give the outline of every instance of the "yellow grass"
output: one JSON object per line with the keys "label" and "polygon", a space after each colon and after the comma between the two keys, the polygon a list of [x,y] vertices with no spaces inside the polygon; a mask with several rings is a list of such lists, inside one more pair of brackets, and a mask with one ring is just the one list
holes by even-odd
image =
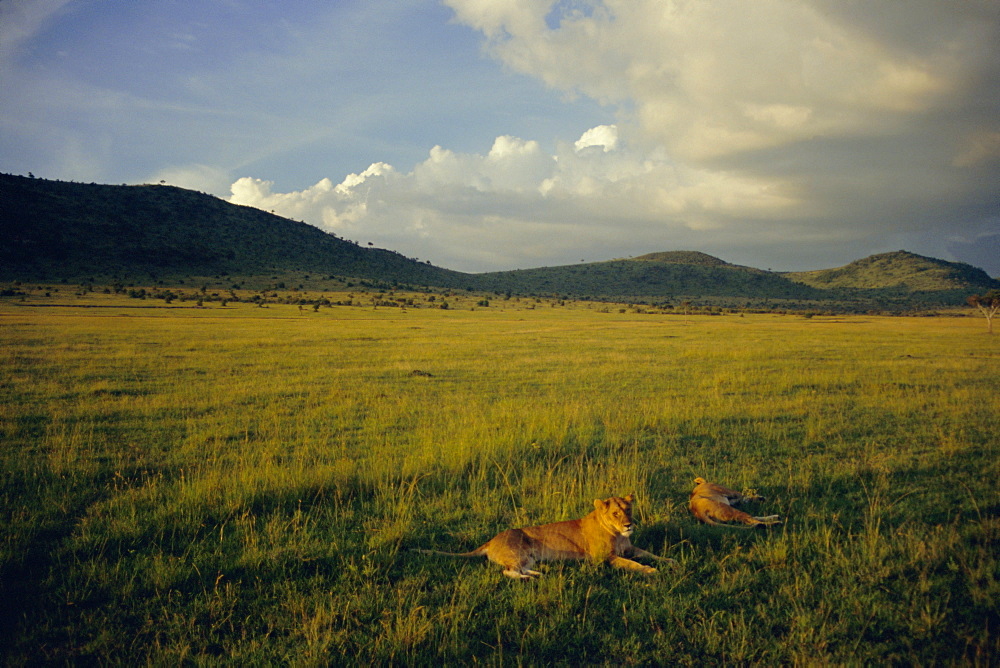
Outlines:
{"label": "yellow grass", "polygon": [[[64,291],[0,301],[0,428],[3,434],[3,594],[14,602],[6,638],[15,661],[105,659],[130,662],[219,659],[323,664],[341,662],[760,662],[983,661],[997,650],[998,409],[1000,348],[977,319],[640,314],[626,307],[495,298],[478,308],[479,297],[450,294],[446,311],[423,295],[407,295],[424,308],[258,306],[140,300]],[[470,550],[504,527],[580,517],[595,498],[636,492],[639,546],[677,558],[681,565],[651,581],[582,565],[551,565],[539,583],[507,583],[496,568],[407,553],[406,547]],[[697,527],[685,511],[686,497],[696,475],[765,494],[765,510],[788,519],[777,531],[737,532]]]}

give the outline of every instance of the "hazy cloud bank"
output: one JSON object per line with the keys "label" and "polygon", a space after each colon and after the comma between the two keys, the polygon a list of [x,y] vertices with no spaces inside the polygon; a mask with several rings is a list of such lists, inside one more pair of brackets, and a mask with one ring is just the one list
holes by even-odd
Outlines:
{"label": "hazy cloud bank", "polygon": [[346,238],[393,248],[456,269],[509,268],[545,263],[608,259],[621,249],[658,249],[666,238],[688,244],[700,243],[699,234],[724,227],[722,221],[735,218],[780,221],[794,201],[765,185],[737,176],[698,170],[672,163],[659,149],[649,152],[631,149],[614,126],[599,126],[584,133],[577,142],[560,144],[554,156],[543,151],[537,142],[502,135],[485,154],[461,154],[437,146],[411,172],[403,173],[384,163],[375,163],[361,173],[351,174],[335,185],[328,177],[299,192],[275,193],[269,181],[245,177],[233,183],[231,201],[307,221]]}
{"label": "hazy cloud bank", "polygon": [[[454,268],[474,270],[557,263],[676,248],[704,249],[734,261],[778,268],[806,268],[899,247],[944,257],[995,244],[1000,222],[1000,65],[997,3],[987,2],[844,3],[833,1],[702,2],[643,0],[561,2],[446,0],[456,20],[483,33],[485,51],[508,67],[572,95],[588,96],[617,109],[618,124],[593,128],[547,152],[532,138],[498,137],[488,153],[459,153],[437,146],[409,172],[379,162],[334,184],[329,178],[299,192],[275,193],[266,181],[244,177],[233,185],[233,200],[315,223],[349,238],[374,242]],[[986,269],[1000,274],[997,259]]]}
{"label": "hazy cloud bank", "polygon": [[[622,125],[632,127],[632,145],[661,146],[673,160],[710,178],[738,179],[781,197],[784,216],[797,221],[787,241],[861,247],[908,245],[942,255],[1000,230],[1000,195],[995,186],[1000,176],[1000,4],[988,1],[956,3],[927,0],[898,3],[846,3],[835,0],[779,0],[710,2],[641,0],[494,3],[487,0],[446,0],[461,21],[483,32],[487,51],[510,67],[566,91],[587,95],[619,107]],[[747,225],[760,226],[748,210],[750,222],[706,213],[724,233],[738,236]],[[693,211],[689,208],[674,214],[686,219]],[[1000,272],[995,257],[990,270]]]}

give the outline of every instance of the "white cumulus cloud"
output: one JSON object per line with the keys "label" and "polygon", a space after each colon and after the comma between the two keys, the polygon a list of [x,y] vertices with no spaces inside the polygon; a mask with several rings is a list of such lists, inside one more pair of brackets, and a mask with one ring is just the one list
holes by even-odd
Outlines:
{"label": "white cumulus cloud", "polygon": [[793,201],[790,195],[743,177],[692,169],[674,164],[661,152],[636,151],[621,142],[612,126],[601,126],[585,131],[577,142],[561,144],[554,156],[543,151],[538,142],[509,136],[498,136],[489,150],[481,154],[459,153],[437,146],[407,174],[380,162],[335,184],[327,177],[302,191],[274,192],[272,182],[244,176],[232,184],[230,202],[264,209],[297,220],[304,220],[343,237],[359,241],[370,241],[453,268],[470,270],[510,268],[511,263],[530,266],[538,262],[565,261],[582,253],[594,256],[594,238],[606,249],[613,240],[620,248],[622,234],[632,237],[636,248],[660,248],[660,236],[668,230],[683,236],[694,230],[713,229],[717,218],[748,216],[777,221]]}
{"label": "white cumulus cloud", "polygon": [[[583,0],[576,2],[445,0],[459,21],[483,33],[486,51],[509,67],[571,94],[583,94],[617,108],[631,147],[650,154],[660,147],[687,179],[700,176],[701,182],[644,191],[693,225],[699,219],[739,237],[745,222],[724,217],[752,194],[756,206],[771,192],[785,213],[798,218],[800,237],[854,239],[858,248],[920,239],[925,251],[948,255],[945,246],[932,247],[930,231],[949,217],[948,227],[970,241],[983,232],[1000,202],[994,186],[1000,176],[996,138],[1000,128],[1000,5],[986,0],[958,3],[923,0],[901,3],[847,3],[836,0],[718,0]],[[597,127],[579,140],[578,147],[607,146]],[[760,207],[752,206],[743,217],[753,220]],[[727,197],[720,192],[723,183],[733,189]]]}
{"label": "white cumulus cloud", "polygon": [[900,248],[949,258],[951,250],[995,241],[1000,173],[1000,9],[986,0],[952,3],[924,0],[901,3],[844,3],[837,0],[670,0],[581,0],[567,3],[536,0],[445,0],[458,21],[482,33],[486,52],[510,68],[572,96],[584,95],[615,109],[618,121],[586,129],[576,140],[555,140],[553,150],[544,150],[538,139],[500,135],[484,152],[464,153],[437,145],[408,172],[378,162],[362,173],[320,182],[299,192],[274,193],[267,182],[244,178],[233,185],[233,200],[304,220],[351,238],[368,240],[457,269],[478,270],[606,258],[633,253],[686,248],[714,252],[731,261],[790,269],[816,267],[812,258],[837,256],[845,262],[869,253]]}
{"label": "white cumulus cloud", "polygon": [[590,147],[599,147],[605,152],[611,151],[618,147],[618,137],[617,126],[613,125],[601,125],[587,131],[575,142],[574,146],[577,151],[583,150]]}

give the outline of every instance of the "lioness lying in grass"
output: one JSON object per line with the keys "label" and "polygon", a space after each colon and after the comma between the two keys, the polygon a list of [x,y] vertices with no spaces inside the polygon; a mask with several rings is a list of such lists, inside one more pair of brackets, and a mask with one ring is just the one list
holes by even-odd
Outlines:
{"label": "lioness lying in grass", "polygon": [[594,500],[594,510],[583,518],[529,527],[505,530],[475,550],[464,553],[454,553],[417,549],[420,553],[472,558],[485,556],[490,560],[504,567],[503,574],[516,579],[529,579],[542,574],[531,569],[535,562],[551,560],[590,559],[597,562],[607,562],[613,566],[649,574],[656,573],[656,569],[636,562],[626,557],[643,557],[669,562],[673,560],[655,555],[634,546],[629,540],[634,528],[631,514],[633,495]]}
{"label": "lioness lying in grass", "polygon": [[695,486],[690,496],[689,509],[696,518],[702,522],[712,525],[729,522],[739,522],[751,526],[780,524],[779,515],[773,515],[762,517],[756,517],[732,507],[747,500],[764,500],[756,494],[745,495],[717,484],[708,482],[699,476],[694,480]]}

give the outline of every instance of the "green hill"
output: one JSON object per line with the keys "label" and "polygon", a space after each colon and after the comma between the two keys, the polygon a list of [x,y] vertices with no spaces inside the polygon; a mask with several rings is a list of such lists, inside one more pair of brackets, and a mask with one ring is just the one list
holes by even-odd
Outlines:
{"label": "green hill", "polygon": [[966,295],[1000,287],[980,269],[903,252],[876,255],[837,269],[783,274],[732,264],[698,251],[659,252],[626,259],[523,270],[469,274],[436,267],[385,249],[364,248],[308,225],[189,190],[163,185],[120,186],[71,183],[0,174],[0,280],[64,281],[75,282],[116,280],[136,284],[208,277],[234,282],[233,277],[264,284],[279,276],[313,273],[324,280],[366,280],[381,285],[428,286],[516,294],[652,302],[701,299],[718,305],[815,307],[860,310],[964,303]]}
{"label": "green hill", "polygon": [[667,264],[674,264],[693,265],[717,267],[721,266],[736,267],[716,257],[697,251],[670,251],[666,252],[657,252],[646,254],[632,259],[637,262],[647,262]]}
{"label": "green hill", "polygon": [[412,260],[388,250],[365,248],[335,237],[305,223],[292,221],[254,208],[231,204],[212,196],[166,185],[119,186],[70,183],[0,174],[0,279],[78,279],[85,277],[169,278],[182,276],[253,275],[300,271],[356,277],[379,278],[420,285],[456,286],[465,275]]}
{"label": "green hill", "polygon": [[478,284],[485,289],[501,292],[558,294],[606,299],[640,298],[649,299],[679,299],[712,297],[805,300],[822,299],[827,295],[824,291],[791,281],[775,273],[730,264],[704,253],[687,251],[645,254],[638,258],[503,272],[477,274]]}
{"label": "green hill", "polygon": [[951,262],[923,256],[904,251],[897,251],[872,256],[858,260],[839,268],[805,272],[792,272],[784,274],[789,279],[810,286],[823,289],[835,288],[861,290],[880,290],[906,293],[929,292],[984,290],[1000,287],[1000,282],[989,277],[985,271],[967,264]]}

